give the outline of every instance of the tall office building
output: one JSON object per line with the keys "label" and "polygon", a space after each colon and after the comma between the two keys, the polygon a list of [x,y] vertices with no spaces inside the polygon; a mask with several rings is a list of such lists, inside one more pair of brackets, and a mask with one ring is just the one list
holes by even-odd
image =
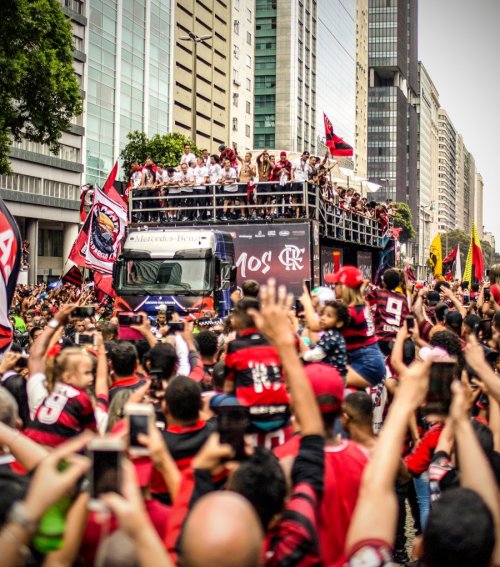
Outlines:
{"label": "tall office building", "polygon": [[469,233],[475,214],[475,200],[476,186],[475,182],[476,178],[475,164],[475,160],[472,154],[464,147],[464,219],[463,223],[465,232]]}
{"label": "tall office building", "polygon": [[479,172],[476,172],[475,179],[475,187],[476,191],[475,200],[475,213],[474,218],[476,227],[478,231],[480,239],[484,238],[483,237],[484,231],[483,221],[484,222],[483,212],[484,200],[484,184],[482,176]]}
{"label": "tall office building", "polygon": [[418,122],[418,149],[419,157],[417,167],[418,206],[418,221],[414,218],[414,223],[417,233],[415,255],[415,261],[420,277],[426,278],[427,260],[431,241],[438,232],[437,221],[438,185],[438,160],[439,126],[438,114],[439,108],[439,94],[433,82],[424,65],[420,61],[419,66],[419,97],[417,106]]}
{"label": "tall office building", "polygon": [[[57,155],[51,153],[48,146],[25,140],[12,144],[10,159],[13,174],[0,176],[0,195],[17,221],[23,238],[30,242],[28,280],[31,284],[42,278],[51,281],[59,278],[78,230],[80,185],[82,186],[84,137],[83,116],[73,118],[71,126],[61,137],[61,147]],[[85,84],[86,64],[87,4],[85,0],[60,0],[63,12],[71,21],[74,44],[74,69],[82,90]]]}
{"label": "tall office building", "polygon": [[254,126],[254,148],[277,148],[300,152],[306,149],[312,151],[316,150],[317,124],[316,111],[317,57],[317,0],[256,0],[255,89]]}
{"label": "tall office building", "polygon": [[[216,152],[218,144],[228,144],[230,137],[230,106],[231,52],[233,48],[232,35],[233,16],[230,0],[175,0],[174,19],[174,46],[172,124],[172,130],[193,138],[197,146]],[[208,35],[212,37],[206,41],[199,43],[181,40],[191,32],[200,37]]]}
{"label": "tall office building", "polygon": [[464,208],[465,202],[465,189],[464,166],[465,153],[466,149],[464,143],[462,135],[457,132],[456,138],[455,159],[455,228],[461,230],[465,230],[465,212]]}
{"label": "tall office building", "polygon": [[169,127],[171,32],[170,0],[88,0],[90,6],[89,21],[86,131],[87,135],[86,178],[88,183],[103,182],[127,141],[125,136],[131,131],[138,130],[150,135],[167,132]]}
{"label": "tall office building", "polygon": [[230,142],[236,144],[240,153],[253,148],[253,135],[254,117],[253,113],[254,103],[254,62],[255,40],[255,0],[237,0],[232,2],[232,20],[233,32],[230,98]]}
{"label": "tall office building", "polygon": [[415,217],[418,215],[417,198],[417,164],[418,126],[415,105],[418,91],[417,27],[418,5],[417,0],[369,0],[369,78],[368,101],[368,178],[382,186],[377,198],[389,198],[409,204]]}
{"label": "tall office building", "polygon": [[438,229],[441,234],[455,229],[457,220],[456,215],[457,206],[455,189],[456,179],[456,161],[457,133],[448,115],[444,109],[440,107],[439,112],[439,155],[438,216]]}
{"label": "tall office building", "polygon": [[317,0],[317,38],[316,51],[317,55],[316,84],[316,123],[317,133],[320,138],[325,138],[323,114],[325,112],[332,122],[335,132],[354,147],[355,142],[356,100],[356,25],[357,21],[356,0]]}
{"label": "tall office building", "polygon": [[356,5],[356,87],[355,138],[354,142],[355,156],[355,169],[356,175],[362,178],[366,178],[368,174],[367,158],[368,136],[368,23],[368,0],[357,0]]}

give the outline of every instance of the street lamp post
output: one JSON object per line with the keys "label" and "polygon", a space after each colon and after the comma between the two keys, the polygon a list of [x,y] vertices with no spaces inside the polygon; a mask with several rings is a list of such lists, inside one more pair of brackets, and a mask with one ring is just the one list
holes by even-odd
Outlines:
{"label": "street lamp post", "polygon": [[184,41],[192,41],[193,45],[192,81],[192,113],[191,136],[193,143],[196,144],[196,108],[197,104],[196,101],[197,57],[197,47],[201,42],[209,47],[205,42],[213,37],[211,34],[200,36],[197,35],[193,32],[188,32],[188,36],[179,37],[179,40]]}

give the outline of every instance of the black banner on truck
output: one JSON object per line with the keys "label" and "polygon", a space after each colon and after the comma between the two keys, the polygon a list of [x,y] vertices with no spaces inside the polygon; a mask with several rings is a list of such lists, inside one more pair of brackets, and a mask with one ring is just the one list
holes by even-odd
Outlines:
{"label": "black banner on truck", "polygon": [[306,223],[289,224],[247,225],[217,226],[217,230],[230,233],[233,237],[238,275],[237,280],[239,284],[246,279],[254,279],[260,283],[265,283],[269,277],[275,278],[279,284],[285,285],[289,291],[297,295],[302,294],[303,279],[311,279],[310,225]]}

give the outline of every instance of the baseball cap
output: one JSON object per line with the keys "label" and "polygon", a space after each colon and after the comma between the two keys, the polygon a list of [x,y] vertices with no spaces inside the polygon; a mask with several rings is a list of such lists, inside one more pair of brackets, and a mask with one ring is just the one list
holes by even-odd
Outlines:
{"label": "baseball cap", "polygon": [[305,366],[305,372],[312,386],[316,398],[325,395],[329,395],[335,398],[338,403],[332,404],[319,404],[320,411],[323,413],[329,413],[340,408],[342,402],[344,397],[344,384],[341,376],[337,369],[330,365],[322,363],[313,363]]}
{"label": "baseball cap", "polygon": [[285,151],[281,151],[283,152],[280,152],[280,156],[285,156],[286,158],[286,154],[287,155]]}
{"label": "baseball cap", "polygon": [[320,306],[323,307],[327,301],[334,301],[336,298],[334,291],[330,288],[321,286],[321,287],[314,288],[311,292],[311,296],[317,296]]}
{"label": "baseball cap", "polygon": [[341,284],[351,288],[357,288],[364,282],[362,274],[358,268],[354,266],[344,266],[334,273],[330,274],[326,274],[324,279],[327,283],[336,284]]}

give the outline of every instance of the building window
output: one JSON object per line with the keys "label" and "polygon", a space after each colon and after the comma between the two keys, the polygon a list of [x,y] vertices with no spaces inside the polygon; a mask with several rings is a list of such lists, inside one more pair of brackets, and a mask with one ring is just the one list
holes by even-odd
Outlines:
{"label": "building window", "polygon": [[249,91],[251,91],[252,86],[251,79],[247,78],[246,81],[246,89]]}
{"label": "building window", "polygon": [[248,22],[252,22],[252,14],[251,10],[247,8],[247,20]]}
{"label": "building window", "polygon": [[232,127],[233,131],[237,131],[238,129],[238,117],[237,119],[236,117],[232,119]]}
{"label": "building window", "polygon": [[251,130],[249,125],[247,125],[249,124],[245,125],[245,133],[246,137],[250,138],[251,134]]}
{"label": "building window", "polygon": [[247,114],[251,114],[251,105],[249,101],[246,101],[246,112]]}
{"label": "building window", "polygon": [[239,47],[235,45],[234,44],[233,50],[233,54],[235,59],[239,59]]}
{"label": "building window", "polygon": [[247,31],[247,43],[248,45],[252,45],[252,35],[251,33]]}
{"label": "building window", "polygon": [[235,10],[239,10],[239,0],[234,0],[234,6]]}
{"label": "building window", "polygon": [[237,93],[233,93],[233,105],[234,107],[238,107],[239,98],[239,94]]}
{"label": "building window", "polygon": [[247,55],[246,58],[246,66],[250,68],[252,67],[252,59],[250,55]]}
{"label": "building window", "polygon": [[238,73],[238,69],[234,68],[233,69],[233,79],[234,81],[238,81],[239,74]]}
{"label": "building window", "polygon": [[239,35],[239,20],[235,20],[233,26],[234,31],[235,35]]}

